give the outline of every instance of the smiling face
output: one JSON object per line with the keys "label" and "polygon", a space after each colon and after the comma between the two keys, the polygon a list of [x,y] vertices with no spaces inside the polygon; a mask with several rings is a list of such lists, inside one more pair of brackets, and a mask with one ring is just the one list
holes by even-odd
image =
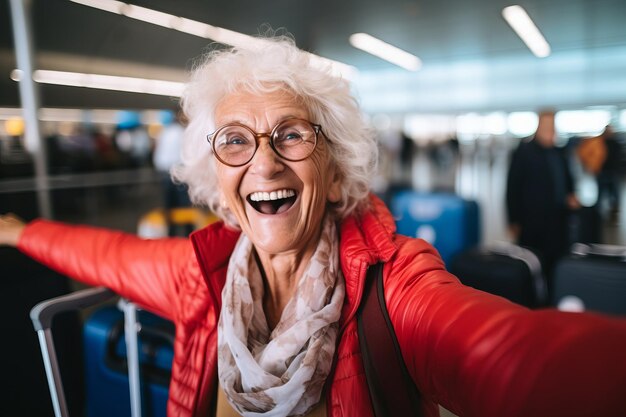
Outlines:
{"label": "smiling face", "polygon": [[[251,240],[257,250],[270,254],[278,254],[292,252],[299,253],[315,247],[322,227],[322,222],[328,202],[337,202],[340,197],[340,184],[329,155],[325,137],[320,132],[316,149],[309,157],[301,161],[293,162],[283,159],[272,150],[268,136],[259,138],[259,146],[251,161],[241,167],[231,167],[217,162],[217,175],[224,202],[236,218],[242,230]],[[221,100],[215,110],[215,120],[217,126],[235,122],[245,125],[258,133],[269,133],[275,125],[288,118],[310,119],[307,109],[290,93],[283,90],[259,95],[243,92],[230,94]]]}

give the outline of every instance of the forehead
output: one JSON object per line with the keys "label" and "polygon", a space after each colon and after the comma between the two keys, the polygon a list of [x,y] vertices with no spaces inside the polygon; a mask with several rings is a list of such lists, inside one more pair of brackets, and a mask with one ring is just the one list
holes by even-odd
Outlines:
{"label": "forehead", "polygon": [[309,113],[306,107],[300,98],[288,90],[284,89],[265,93],[256,93],[241,91],[228,94],[223,97],[218,103],[215,108],[215,120],[218,126],[225,123],[236,122],[254,124],[260,121],[277,122],[287,117],[308,118]]}

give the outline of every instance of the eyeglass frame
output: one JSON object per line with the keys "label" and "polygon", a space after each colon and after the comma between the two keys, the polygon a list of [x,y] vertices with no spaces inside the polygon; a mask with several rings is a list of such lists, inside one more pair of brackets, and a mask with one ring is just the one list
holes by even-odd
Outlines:
{"label": "eyeglass frame", "polygon": [[[306,159],[311,156],[317,147],[318,139],[319,134],[325,135],[320,124],[316,124],[306,119],[296,118],[293,117],[282,120],[275,125],[270,132],[257,132],[248,126],[238,122],[227,123],[219,127],[212,133],[207,135],[207,140],[211,146],[212,152],[216,159],[223,164],[232,167],[239,167],[248,164],[254,157],[259,147],[259,139],[266,136],[269,140],[269,145],[276,155],[285,160],[292,162],[298,162]],[[315,134],[315,142],[313,148],[309,154],[302,158],[295,159],[284,157],[276,148],[274,144],[274,135],[279,126],[288,121],[300,121],[305,122],[311,126]],[[248,160],[240,164],[233,164],[225,162],[218,154],[215,149],[215,141],[213,141],[215,135],[223,129],[232,126],[236,126],[241,127],[249,131],[255,137],[255,149]]]}

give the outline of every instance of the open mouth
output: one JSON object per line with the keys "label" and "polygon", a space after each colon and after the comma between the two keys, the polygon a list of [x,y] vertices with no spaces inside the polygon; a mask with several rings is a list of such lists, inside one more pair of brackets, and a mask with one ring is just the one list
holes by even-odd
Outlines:
{"label": "open mouth", "polygon": [[294,203],[297,197],[295,190],[291,189],[283,189],[270,192],[255,192],[250,194],[247,198],[247,200],[252,207],[259,212],[265,214],[279,214],[288,210]]}

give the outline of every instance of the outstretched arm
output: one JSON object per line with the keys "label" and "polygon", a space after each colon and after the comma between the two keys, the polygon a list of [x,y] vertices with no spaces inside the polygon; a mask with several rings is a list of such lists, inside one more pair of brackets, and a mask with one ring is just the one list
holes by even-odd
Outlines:
{"label": "outstretched arm", "polygon": [[[167,318],[173,318],[176,313],[174,300],[188,268],[193,267],[193,250],[188,240],[178,239],[145,240],[133,235],[116,231],[86,226],[72,226],[61,223],[43,220],[37,220],[22,226],[18,235],[17,248],[27,255],[67,276],[90,285],[106,286],[122,296],[131,300]],[[9,242],[14,232],[6,232]],[[16,230],[21,227],[16,223]],[[13,221],[5,219],[5,223]]]}
{"label": "outstretched arm", "polygon": [[420,254],[387,266],[385,288],[389,311],[407,366],[422,393],[458,415],[487,417],[494,416],[621,416],[626,408],[626,358],[626,320],[607,317],[595,314],[565,313],[554,310],[529,310],[501,298],[462,285],[456,278],[445,271],[436,254],[424,247],[412,248]]}

